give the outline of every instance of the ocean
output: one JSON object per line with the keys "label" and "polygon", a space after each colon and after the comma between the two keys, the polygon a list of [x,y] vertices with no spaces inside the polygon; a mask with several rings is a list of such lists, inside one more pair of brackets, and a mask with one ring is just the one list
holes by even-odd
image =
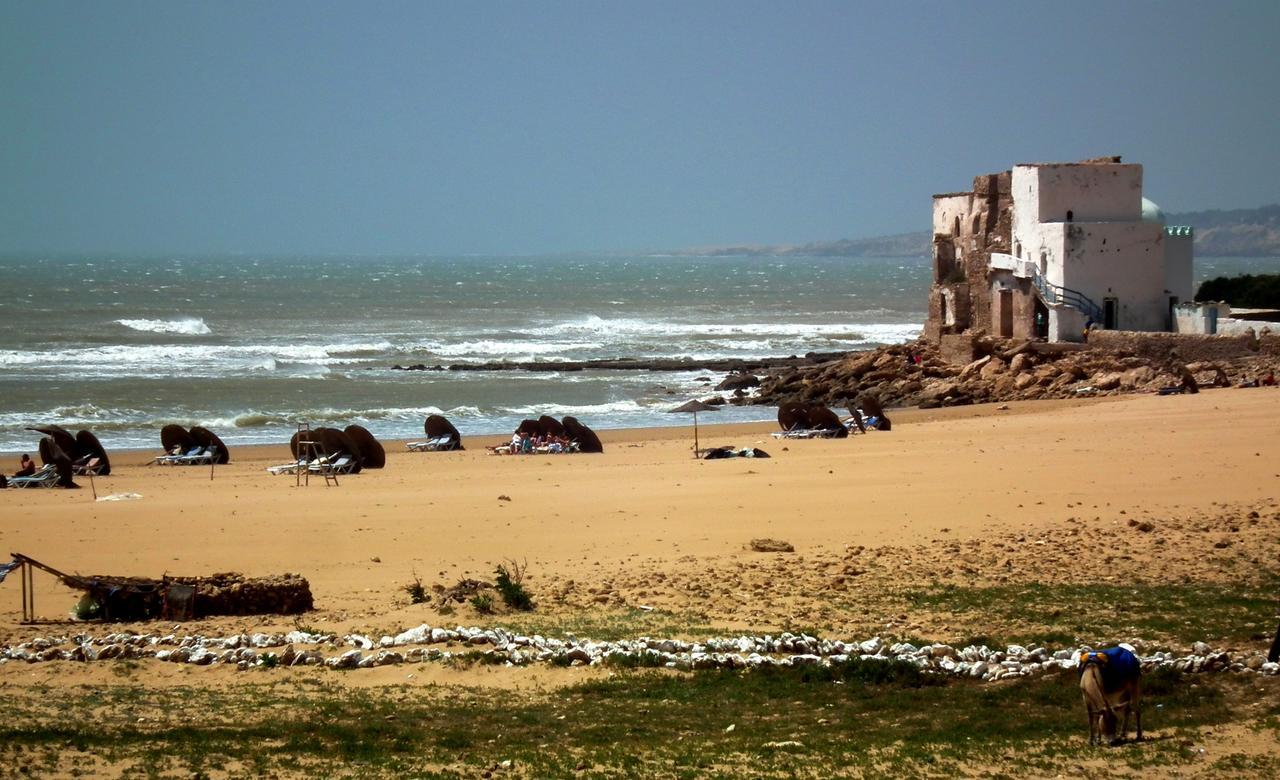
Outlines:
{"label": "ocean", "polygon": [[[860,349],[912,339],[918,334],[929,280],[928,259],[573,255],[540,257],[208,257],[66,257],[0,258],[0,451],[34,450],[39,436],[25,428],[48,423],[93,430],[108,448],[159,448],[158,430],[167,423],[202,424],[231,444],[286,442],[300,420],[315,425],[363,424],[380,438],[420,437],[426,414],[444,413],[465,436],[508,433],[525,417],[573,415],[596,429],[689,424],[667,410],[694,396],[705,396],[722,375],[705,371],[556,371],[556,363],[599,358],[711,358],[803,355],[807,352]],[[497,360],[546,362],[548,371],[396,371],[392,365],[482,363]],[[727,407],[713,419],[724,422],[773,419],[767,407]]]}
{"label": "ocean", "polygon": [[[916,338],[923,320],[931,267],[927,258],[727,257],[574,255],[537,257],[31,257],[0,260],[0,451],[33,451],[39,437],[25,428],[50,423],[93,430],[108,448],[159,448],[158,431],[164,424],[205,425],[231,444],[286,442],[302,420],[314,426],[359,423],[384,439],[420,437],[426,414],[443,413],[467,436],[508,433],[525,417],[573,415],[596,429],[689,424],[687,418],[666,412],[689,398],[707,395],[722,375],[706,371],[556,371],[557,363],[600,358],[748,358],[862,349]],[[548,371],[397,371],[392,365],[484,363],[497,360],[545,362]],[[1198,259],[1197,277],[1269,270],[1274,259]],[[726,407],[712,418],[719,423],[774,419],[774,408]]]}

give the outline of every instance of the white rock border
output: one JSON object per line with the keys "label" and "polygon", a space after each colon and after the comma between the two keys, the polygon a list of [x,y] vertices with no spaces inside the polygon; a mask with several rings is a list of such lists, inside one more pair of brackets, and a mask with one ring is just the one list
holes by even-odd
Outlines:
{"label": "white rock border", "polygon": [[[397,664],[440,662],[481,653],[491,663],[508,666],[543,664],[589,666],[612,664],[679,669],[748,669],[766,667],[831,666],[851,659],[904,661],[932,674],[995,681],[1075,668],[1077,655],[1088,648],[1050,650],[1045,648],[968,646],[959,650],[949,645],[887,644],[878,637],[859,642],[821,639],[803,633],[709,638],[699,641],[644,637],[632,640],[592,641],[567,634],[562,638],[519,635],[502,628],[457,627],[451,630],[426,624],[377,640],[358,634],[338,636],[303,632],[234,634],[222,638],[198,635],[109,633],[99,637],[87,634],[39,637],[16,645],[0,646],[0,663],[140,659],[196,665],[234,664],[240,670],[278,666],[322,666],[339,669],[358,669]],[[1280,664],[1268,662],[1261,653],[1231,655],[1198,641],[1187,654],[1159,651],[1139,656],[1144,672],[1168,666],[1189,674],[1220,671],[1280,675]]]}

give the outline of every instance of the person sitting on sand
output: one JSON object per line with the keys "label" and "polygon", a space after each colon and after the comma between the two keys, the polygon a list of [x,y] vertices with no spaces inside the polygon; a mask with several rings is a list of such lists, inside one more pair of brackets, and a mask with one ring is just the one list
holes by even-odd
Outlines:
{"label": "person sitting on sand", "polygon": [[532,437],[526,432],[521,434],[519,446],[519,452],[523,454],[532,454],[534,446]]}
{"label": "person sitting on sand", "polygon": [[1261,380],[1262,385],[1267,386],[1272,386],[1276,385],[1276,380],[1274,376],[1274,371],[1269,371],[1266,377]]}
{"label": "person sitting on sand", "polygon": [[36,467],[33,461],[25,452],[21,457],[19,470],[13,475],[16,477],[24,477],[33,475],[36,471]]}

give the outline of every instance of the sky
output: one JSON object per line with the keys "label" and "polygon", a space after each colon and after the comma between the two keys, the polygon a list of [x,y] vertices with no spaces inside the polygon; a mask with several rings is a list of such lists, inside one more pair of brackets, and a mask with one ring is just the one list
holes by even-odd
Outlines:
{"label": "sky", "polygon": [[1280,201],[1280,60],[1274,49],[1280,2],[715,2],[286,2],[80,2],[0,0],[0,252],[343,254],[521,254],[797,243],[928,230],[931,193],[968,189],[973,176],[1032,161],[1068,161],[1115,153],[1145,166],[1145,194],[1169,211],[1252,207]]}

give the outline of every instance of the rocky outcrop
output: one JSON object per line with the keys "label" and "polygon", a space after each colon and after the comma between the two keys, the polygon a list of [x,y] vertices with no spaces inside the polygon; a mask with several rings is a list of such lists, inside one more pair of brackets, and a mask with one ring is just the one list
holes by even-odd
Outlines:
{"label": "rocky outcrop", "polygon": [[1222,353],[1220,359],[1183,362],[1173,339],[1165,349],[1135,348],[1125,340],[1111,347],[1004,340],[975,336],[972,361],[961,365],[945,361],[936,346],[924,340],[849,355],[815,365],[787,367],[767,372],[754,395],[731,402],[776,405],[789,401],[842,407],[866,397],[874,397],[885,406],[916,406],[927,408],[982,403],[1180,390],[1194,393],[1198,388],[1242,385],[1267,375],[1276,363],[1276,353],[1266,344]]}

